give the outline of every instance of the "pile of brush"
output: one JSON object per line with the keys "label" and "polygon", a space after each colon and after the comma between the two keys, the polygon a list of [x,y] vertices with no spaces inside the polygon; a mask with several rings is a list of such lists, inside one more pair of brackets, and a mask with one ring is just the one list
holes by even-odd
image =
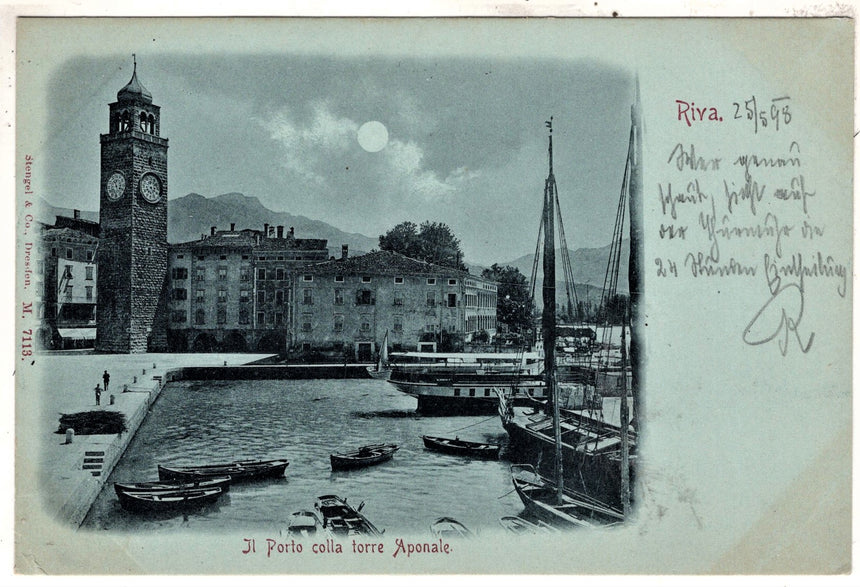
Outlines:
{"label": "pile of brush", "polygon": [[125,414],[114,411],[98,411],[79,412],[72,414],[62,414],[59,420],[59,427],[56,433],[63,434],[70,428],[74,430],[75,435],[118,434],[127,431]]}

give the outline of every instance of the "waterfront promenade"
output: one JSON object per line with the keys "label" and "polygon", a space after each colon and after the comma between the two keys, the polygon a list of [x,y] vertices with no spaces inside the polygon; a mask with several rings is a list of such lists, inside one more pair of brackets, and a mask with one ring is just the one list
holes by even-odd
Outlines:
{"label": "waterfront promenade", "polygon": [[[16,465],[17,515],[19,526],[44,516],[76,529],[80,524],[162,387],[168,372],[184,367],[240,365],[269,356],[260,354],[158,354],[124,355],[70,353],[35,356],[35,363],[18,372],[16,403]],[[69,445],[65,436],[57,433],[60,415],[90,410],[115,410],[125,415],[129,431],[122,434],[104,435],[76,435]],[[102,394],[100,407],[95,405],[95,385],[102,385],[102,375],[105,368],[110,374],[110,388]]]}

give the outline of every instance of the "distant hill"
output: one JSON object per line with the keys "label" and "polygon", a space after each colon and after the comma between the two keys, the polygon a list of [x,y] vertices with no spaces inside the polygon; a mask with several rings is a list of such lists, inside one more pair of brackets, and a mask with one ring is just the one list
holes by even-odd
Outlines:
{"label": "distant hill", "polygon": [[290,214],[285,212],[276,212],[264,207],[256,197],[249,197],[239,193],[230,193],[208,198],[196,193],[191,194],[169,201],[168,212],[168,241],[172,243],[184,242],[199,239],[202,234],[208,234],[211,226],[216,226],[218,230],[227,230],[233,222],[237,229],[252,228],[262,230],[266,222],[271,226],[283,225],[286,231],[293,226],[297,238],[320,238],[328,240],[330,254],[339,256],[341,244],[348,244],[351,256],[372,250],[378,246],[378,240],[359,233],[348,233],[324,222]]}

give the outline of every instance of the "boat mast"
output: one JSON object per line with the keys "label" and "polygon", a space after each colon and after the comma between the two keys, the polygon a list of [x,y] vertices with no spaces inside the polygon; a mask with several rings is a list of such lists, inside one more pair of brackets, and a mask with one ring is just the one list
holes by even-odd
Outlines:
{"label": "boat mast", "polygon": [[635,99],[631,112],[631,140],[635,142],[629,154],[631,158],[628,197],[630,212],[630,250],[628,272],[631,319],[630,361],[632,368],[633,428],[639,433],[642,414],[642,403],[640,399],[643,371],[642,339],[638,331],[633,329],[632,325],[641,313],[641,277],[638,269],[644,266],[642,247],[643,237],[642,207],[640,201],[643,191],[641,163],[642,157],[642,127],[638,77],[636,78]]}
{"label": "boat mast", "polygon": [[621,340],[621,386],[620,419],[621,463],[621,499],[624,517],[628,517],[630,506],[629,457],[629,440],[628,436],[629,416],[627,398],[627,379],[626,372],[628,363],[626,341],[626,331],[629,321],[626,311],[622,319]]}
{"label": "boat mast", "polygon": [[554,217],[557,188],[553,170],[552,129],[552,117],[545,123],[549,130],[548,145],[549,172],[545,184],[543,215],[544,238],[543,265],[543,289],[542,336],[544,355],[544,372],[546,384],[548,409],[552,409],[553,427],[555,442],[555,464],[557,495],[558,504],[563,502],[563,471],[559,408],[555,380],[555,353],[556,323],[555,250]]}

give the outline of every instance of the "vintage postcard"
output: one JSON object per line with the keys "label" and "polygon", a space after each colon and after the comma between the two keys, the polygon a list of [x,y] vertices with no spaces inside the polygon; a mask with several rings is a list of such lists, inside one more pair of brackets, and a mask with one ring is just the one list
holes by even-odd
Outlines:
{"label": "vintage postcard", "polygon": [[270,574],[843,574],[851,572],[853,123],[854,23],[851,18],[661,19],[32,18],[16,19],[15,82],[15,571],[24,575]]}

